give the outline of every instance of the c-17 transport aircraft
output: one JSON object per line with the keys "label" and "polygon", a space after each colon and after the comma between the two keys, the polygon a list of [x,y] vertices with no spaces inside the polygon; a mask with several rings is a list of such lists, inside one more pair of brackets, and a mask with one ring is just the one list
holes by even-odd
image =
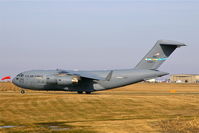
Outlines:
{"label": "c-17 transport aircraft", "polygon": [[[53,91],[75,91],[81,94],[86,91],[86,94],[90,94],[91,92],[98,91],[106,90],[120,87],[140,82],[150,79],[167,75],[170,73],[162,72],[157,70],[163,62],[167,60],[169,56],[173,53],[175,49],[182,46],[187,46],[184,44],[179,42],[173,41],[163,40],[159,40],[155,45],[149,52],[135,67],[131,69],[113,70],[87,71],[82,71],[60,70],[35,70],[23,72],[17,75],[12,81],[16,86],[26,89],[36,90]],[[21,93],[26,93],[22,88]]]}

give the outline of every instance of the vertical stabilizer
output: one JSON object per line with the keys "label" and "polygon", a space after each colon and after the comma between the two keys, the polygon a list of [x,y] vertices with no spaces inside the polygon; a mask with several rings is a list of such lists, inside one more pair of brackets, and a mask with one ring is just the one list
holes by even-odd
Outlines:
{"label": "vertical stabilizer", "polygon": [[163,63],[167,60],[169,56],[173,53],[175,49],[182,46],[187,46],[184,44],[179,42],[173,41],[163,40],[159,40],[151,50],[138,64],[135,68],[138,69],[149,69],[153,70],[158,69],[161,65]]}

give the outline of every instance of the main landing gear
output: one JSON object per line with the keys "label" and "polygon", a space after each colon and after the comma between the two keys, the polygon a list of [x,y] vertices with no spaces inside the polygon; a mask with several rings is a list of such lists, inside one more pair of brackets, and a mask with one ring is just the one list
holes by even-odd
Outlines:
{"label": "main landing gear", "polygon": [[25,90],[20,90],[20,93],[23,94],[25,93]]}
{"label": "main landing gear", "polygon": [[87,92],[86,90],[86,94],[91,94],[91,92]]}
{"label": "main landing gear", "polygon": [[[78,94],[83,94],[83,91],[78,91]],[[91,94],[92,93],[88,91],[84,92],[87,94]]]}
{"label": "main landing gear", "polygon": [[78,94],[83,94],[83,91],[78,91]]}

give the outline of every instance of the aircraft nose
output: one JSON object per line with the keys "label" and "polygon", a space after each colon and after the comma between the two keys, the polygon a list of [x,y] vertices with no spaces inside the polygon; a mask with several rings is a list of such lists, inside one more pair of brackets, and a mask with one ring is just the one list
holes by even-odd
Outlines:
{"label": "aircraft nose", "polygon": [[15,80],[17,79],[13,78],[12,82],[14,85],[16,81]]}
{"label": "aircraft nose", "polygon": [[16,85],[18,85],[17,82],[16,76],[14,79],[13,77],[12,83]]}

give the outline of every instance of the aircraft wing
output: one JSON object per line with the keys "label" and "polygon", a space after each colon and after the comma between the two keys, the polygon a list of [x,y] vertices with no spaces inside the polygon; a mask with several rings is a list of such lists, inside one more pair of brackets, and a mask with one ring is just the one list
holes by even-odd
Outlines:
{"label": "aircraft wing", "polygon": [[77,71],[67,71],[63,70],[58,73],[65,73],[71,75],[73,75],[81,77],[90,79],[95,80],[105,80],[109,81],[112,75],[113,71],[110,71],[107,76],[108,77],[103,78],[105,77],[101,77],[95,74],[89,72]]}

